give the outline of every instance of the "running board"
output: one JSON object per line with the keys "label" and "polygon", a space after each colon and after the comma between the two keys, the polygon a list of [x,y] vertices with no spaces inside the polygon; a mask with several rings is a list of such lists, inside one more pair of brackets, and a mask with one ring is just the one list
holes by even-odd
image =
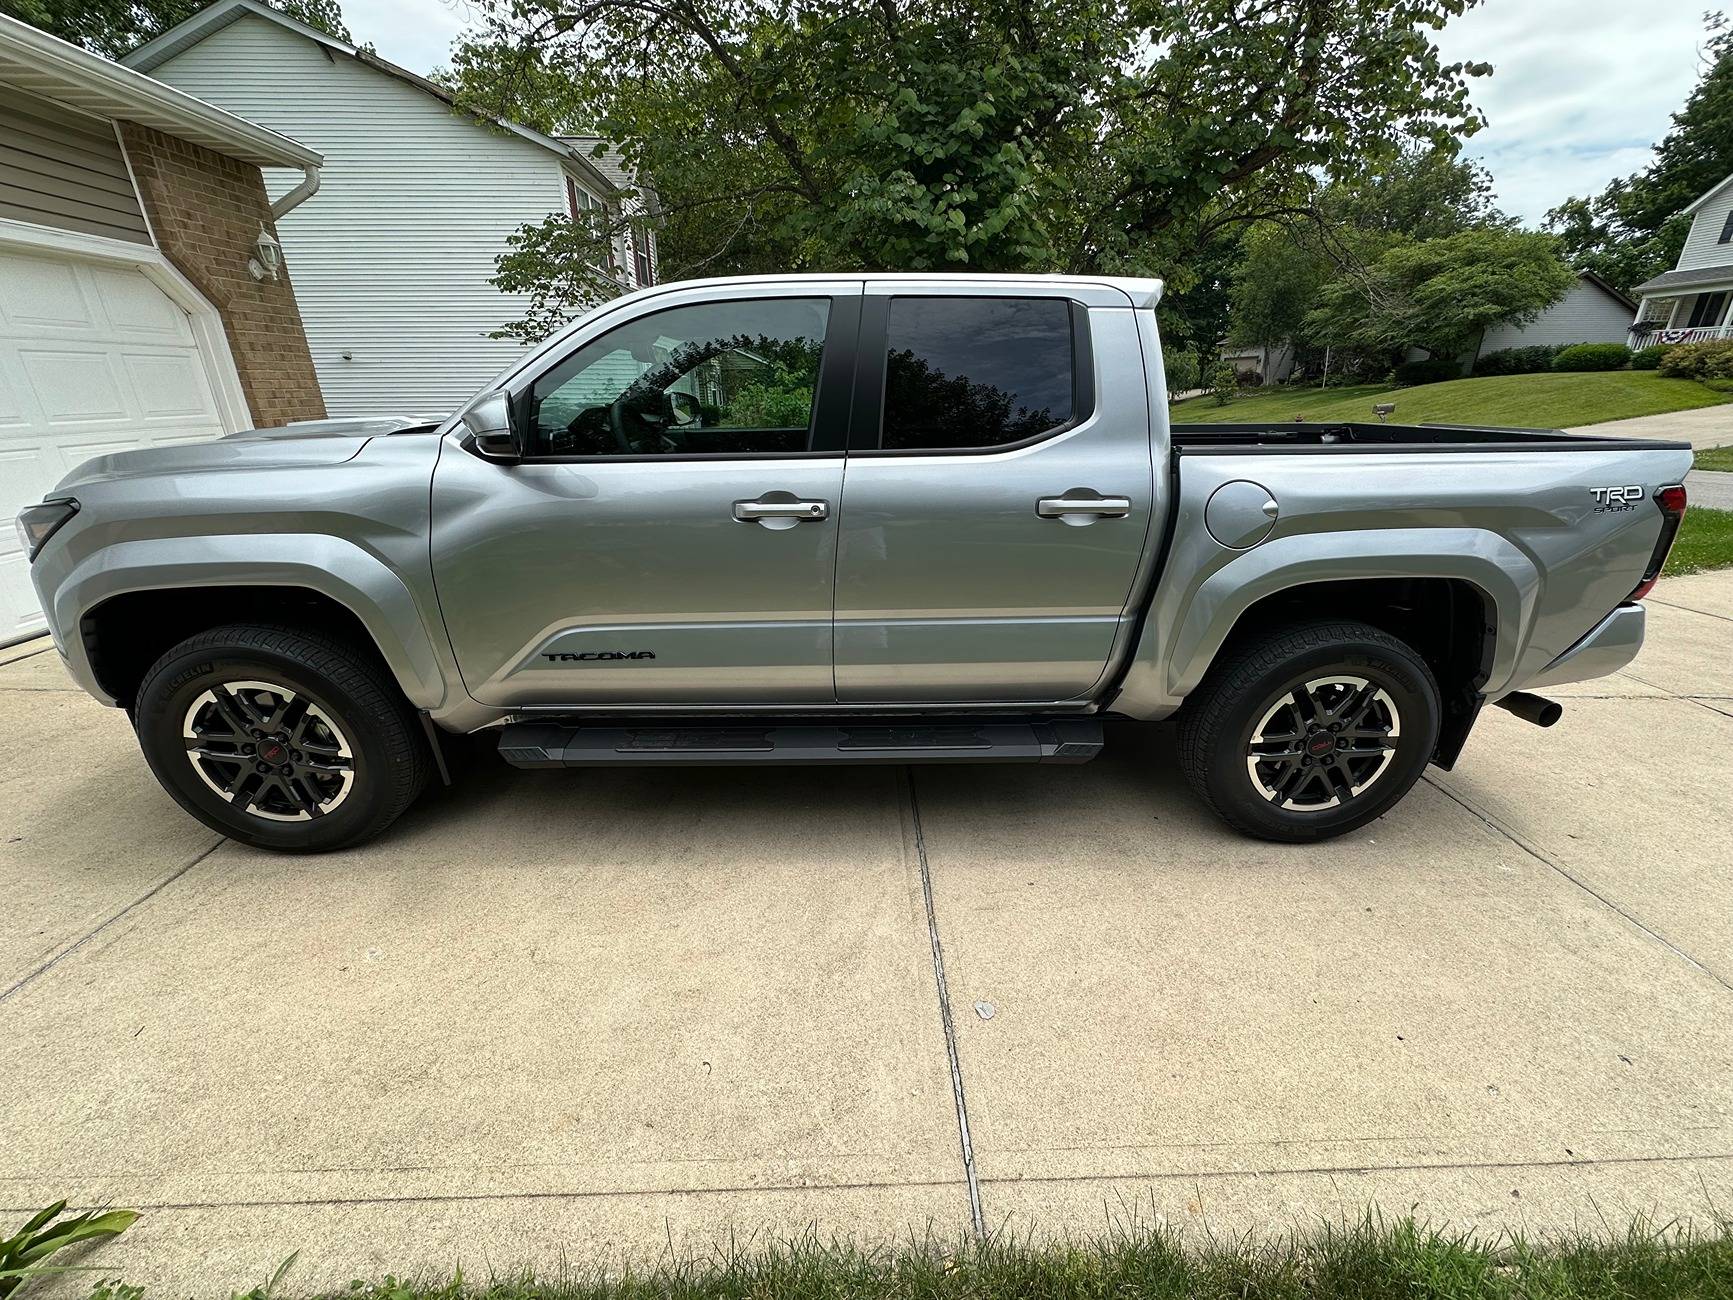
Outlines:
{"label": "running board", "polygon": [[504,761],[523,769],[638,765],[705,766],[748,764],[855,764],[1024,762],[1077,764],[1095,758],[1104,743],[1101,721],[1089,719],[1021,722],[878,724],[863,721],[820,725],[780,725],[577,726],[518,722],[500,733],[499,752]]}

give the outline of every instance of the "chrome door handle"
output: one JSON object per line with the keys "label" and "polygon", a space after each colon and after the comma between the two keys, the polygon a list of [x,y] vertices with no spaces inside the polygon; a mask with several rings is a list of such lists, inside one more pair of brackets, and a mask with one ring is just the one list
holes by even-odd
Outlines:
{"label": "chrome door handle", "polygon": [[1131,499],[1122,496],[1068,495],[1063,497],[1044,498],[1037,500],[1037,515],[1043,518],[1060,518],[1067,515],[1087,515],[1116,518],[1128,515],[1131,509]]}
{"label": "chrome door handle", "polygon": [[821,500],[791,499],[782,500],[748,500],[736,501],[733,506],[733,516],[737,521],[746,522],[765,520],[825,520],[829,513],[828,501]]}

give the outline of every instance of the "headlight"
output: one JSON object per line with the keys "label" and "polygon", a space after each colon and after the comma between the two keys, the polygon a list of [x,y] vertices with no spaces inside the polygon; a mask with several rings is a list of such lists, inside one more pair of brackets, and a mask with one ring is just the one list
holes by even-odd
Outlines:
{"label": "headlight", "polygon": [[50,537],[79,511],[79,504],[75,499],[63,498],[47,501],[27,507],[17,515],[16,524],[21,544],[28,560],[33,560]]}

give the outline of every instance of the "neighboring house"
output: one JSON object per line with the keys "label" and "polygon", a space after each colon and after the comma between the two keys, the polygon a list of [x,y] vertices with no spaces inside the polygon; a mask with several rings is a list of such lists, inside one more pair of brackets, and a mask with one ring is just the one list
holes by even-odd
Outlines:
{"label": "neighboring house", "polygon": [[1235,345],[1224,341],[1218,345],[1220,357],[1232,367],[1238,379],[1244,381],[1254,376],[1262,383],[1282,383],[1289,378],[1295,363],[1295,350],[1291,344],[1285,341],[1262,345]]}
{"label": "neighboring house", "polygon": [[[263,166],[314,173],[322,158],[312,149],[12,19],[0,15],[0,513],[7,521],[81,463],[100,454],[190,440],[325,415],[293,289],[271,232],[277,218],[260,173]],[[9,525],[0,536],[0,645],[44,626],[16,535]]]}
{"label": "neighboring house", "polygon": [[[489,282],[513,232],[552,214],[619,205],[621,187],[589,157],[594,140],[582,146],[517,125],[461,111],[440,86],[253,0],[220,0],[125,56],[125,64],[304,141],[324,153],[319,202],[293,213],[280,228],[297,270],[296,287],[326,405],[334,416],[448,412],[523,353],[523,344],[487,335],[523,315],[528,299],[504,293]],[[623,289],[640,286],[639,257],[622,241],[613,270]],[[298,178],[266,178],[275,195]],[[643,264],[653,274],[653,249]]]}
{"label": "neighboring house", "polygon": [[1471,360],[1488,353],[1511,348],[1545,345],[1555,346],[1589,342],[1623,342],[1637,304],[1591,271],[1579,270],[1577,280],[1563,298],[1524,324],[1498,324],[1486,329]]}
{"label": "neighboring house", "polygon": [[1658,343],[1672,344],[1733,337],[1733,176],[1728,177],[1683,210],[1694,219],[1675,268],[1634,287],[1642,301],[1630,329],[1630,345],[1635,348]]}

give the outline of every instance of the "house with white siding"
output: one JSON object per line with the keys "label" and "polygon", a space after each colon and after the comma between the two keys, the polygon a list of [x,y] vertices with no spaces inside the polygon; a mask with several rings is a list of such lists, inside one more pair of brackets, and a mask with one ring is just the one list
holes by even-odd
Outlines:
{"label": "house with white siding", "polygon": [[1733,176],[1729,176],[1683,210],[1694,219],[1675,268],[1634,287],[1641,301],[1629,334],[1631,347],[1703,341],[1733,336]]}
{"label": "house with white siding", "polygon": [[[447,413],[520,355],[524,344],[488,335],[523,315],[528,301],[489,283],[510,236],[523,225],[592,208],[618,210],[624,186],[597,164],[595,139],[562,139],[459,108],[443,87],[253,0],[219,0],[125,56],[123,63],[160,81],[304,142],[325,157],[317,178],[319,202],[297,207],[277,223],[278,236],[295,269],[295,288],[325,405],[331,416]],[[621,236],[612,269],[623,291],[654,276],[655,252]],[[273,200],[305,183],[301,172],[265,172]]]}
{"label": "house with white siding", "polygon": [[1589,270],[1579,270],[1575,284],[1558,301],[1524,324],[1495,324],[1484,331],[1473,358],[1504,349],[1534,346],[1566,346],[1577,343],[1623,342],[1637,303]]}

